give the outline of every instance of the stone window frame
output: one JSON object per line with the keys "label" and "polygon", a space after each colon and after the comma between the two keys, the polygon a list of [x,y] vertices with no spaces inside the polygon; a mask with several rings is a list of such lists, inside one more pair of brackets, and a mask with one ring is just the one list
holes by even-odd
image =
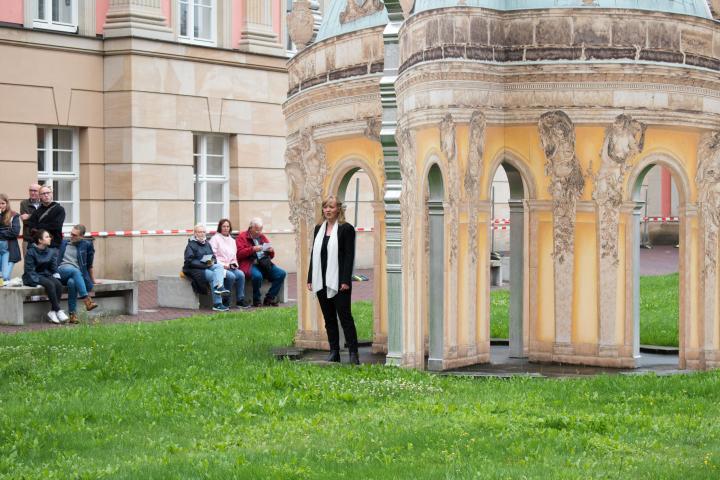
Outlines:
{"label": "stone window frame", "polygon": [[23,27],[28,28],[49,31],[54,31],[68,33],[76,33],[81,35],[95,37],[96,35],[96,4],[95,0],[72,0],[76,6],[74,14],[74,26],[67,28],[61,28],[56,24],[49,24],[46,22],[39,22],[35,19],[38,6],[38,2],[44,0],[24,0],[23,6],[24,10],[24,20]]}
{"label": "stone window frame", "polygon": [[[67,214],[63,228],[63,232],[69,232],[74,224],[78,223],[80,211],[80,193],[79,128],[37,125],[38,144],[36,148],[38,157],[37,174],[38,183],[51,185],[54,193],[54,200],[65,208]],[[53,152],[71,152],[71,170],[62,171],[53,169]],[[71,131],[72,144],[70,149],[55,148],[53,141],[53,131]],[[70,182],[70,200],[57,198],[59,191],[56,182]],[[39,143],[42,133],[44,144],[42,149]],[[45,168],[41,169],[40,165],[41,157]]]}
{"label": "stone window frame", "polygon": [[[195,37],[192,25],[194,21],[194,7],[196,3],[204,0],[177,0],[173,3],[175,8],[173,10],[176,19],[175,24],[178,42],[206,46],[218,46],[218,39],[225,35],[219,35],[218,29],[220,28],[218,2],[222,8],[225,0],[210,0],[211,21],[210,24],[210,39],[206,39]],[[189,35],[181,35],[182,27],[181,21],[183,5],[187,5],[188,11],[187,23]],[[225,14],[223,17],[229,16]]]}
{"label": "stone window frame", "polygon": [[[209,229],[214,229],[220,219],[229,217],[229,136],[224,134],[195,132],[193,136],[193,167],[194,201],[195,224],[203,224]],[[207,175],[207,161],[209,156],[217,158],[219,155],[207,154],[207,144],[209,138],[222,138],[222,175]],[[207,189],[208,185],[221,185],[222,191],[222,202],[207,202]],[[216,205],[222,204],[222,213],[218,219],[208,219],[208,203]]]}
{"label": "stone window frame", "polygon": [[[72,19],[71,23],[53,22],[52,17],[52,0],[33,0],[25,2],[26,12],[26,17],[29,16],[32,22],[32,28],[38,29],[60,31],[70,33],[75,33],[78,31],[80,2],[77,0],[58,0],[66,2],[66,6],[72,7]],[[44,4],[47,20],[39,18],[38,12],[38,8],[41,3]]]}

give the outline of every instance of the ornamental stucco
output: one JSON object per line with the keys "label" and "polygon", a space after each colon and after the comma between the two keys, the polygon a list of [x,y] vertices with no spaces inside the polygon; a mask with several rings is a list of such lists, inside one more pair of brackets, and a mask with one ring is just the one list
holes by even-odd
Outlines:
{"label": "ornamental stucco", "polygon": [[718,236],[720,229],[720,131],[707,132],[702,136],[698,150],[698,166],[696,178],[699,208],[704,228],[706,250],[705,254],[704,267],[705,272],[714,275],[717,266]]}

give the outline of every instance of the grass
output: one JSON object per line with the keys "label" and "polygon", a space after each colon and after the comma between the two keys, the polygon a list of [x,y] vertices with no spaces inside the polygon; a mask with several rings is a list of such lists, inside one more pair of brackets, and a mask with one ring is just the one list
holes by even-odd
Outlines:
{"label": "grass", "polygon": [[0,336],[0,479],[167,479],[263,479],[348,478],[393,479],[558,478],[562,479],[611,478],[705,479],[720,477],[720,372],[666,377],[603,376],[581,380],[467,379],[379,366],[322,367],[272,359],[270,348],[291,343],[296,325],[294,308],[280,308],[154,323],[98,325]]}
{"label": "grass", "polygon": [[[645,276],[640,278],[640,341],[642,345],[678,346],[679,306],[679,276],[677,273],[663,276]],[[510,298],[508,290],[496,290],[491,293],[491,337],[508,339],[508,327],[509,305]]]}

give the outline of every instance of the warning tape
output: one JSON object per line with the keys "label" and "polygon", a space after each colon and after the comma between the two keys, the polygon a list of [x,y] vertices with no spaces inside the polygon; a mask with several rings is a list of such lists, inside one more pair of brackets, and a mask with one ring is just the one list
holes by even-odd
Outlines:
{"label": "warning tape", "polygon": [[668,223],[679,222],[679,217],[644,217],[643,220],[644,222],[653,223]]}

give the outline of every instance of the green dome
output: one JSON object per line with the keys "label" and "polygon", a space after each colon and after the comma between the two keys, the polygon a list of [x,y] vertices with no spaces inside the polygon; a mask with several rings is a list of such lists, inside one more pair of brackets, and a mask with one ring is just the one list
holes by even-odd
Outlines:
{"label": "green dome", "polygon": [[[683,14],[706,18],[712,18],[710,9],[707,0],[464,0],[467,6],[483,7],[491,9],[509,11],[514,10],[560,8],[612,8],[633,9]],[[457,6],[460,0],[416,0],[414,12],[418,12],[442,7]]]}

